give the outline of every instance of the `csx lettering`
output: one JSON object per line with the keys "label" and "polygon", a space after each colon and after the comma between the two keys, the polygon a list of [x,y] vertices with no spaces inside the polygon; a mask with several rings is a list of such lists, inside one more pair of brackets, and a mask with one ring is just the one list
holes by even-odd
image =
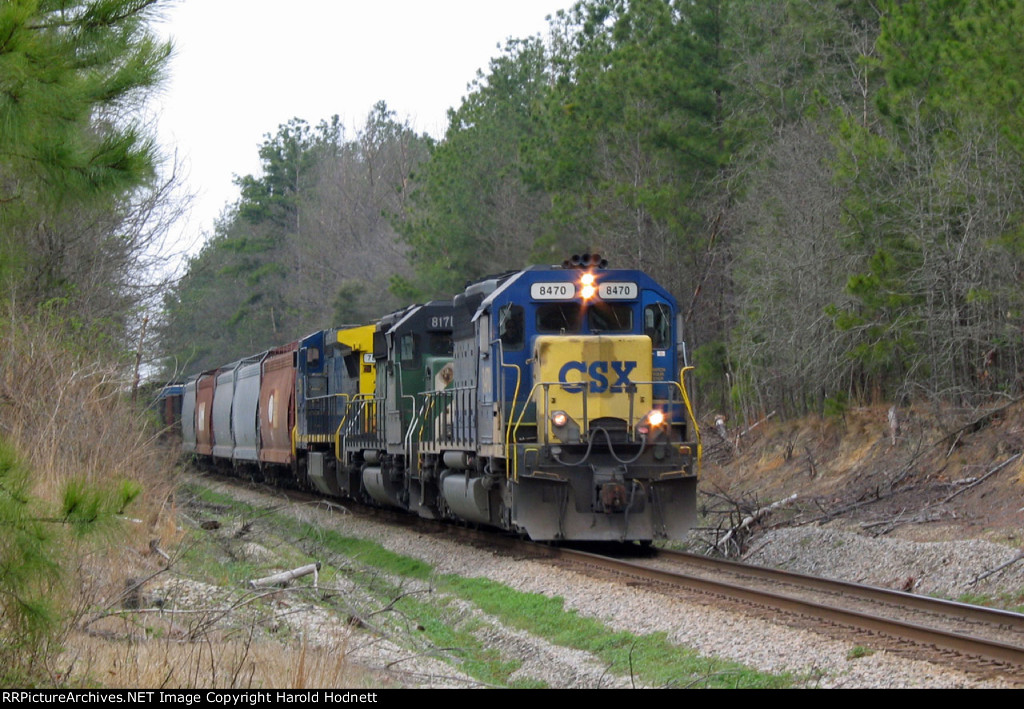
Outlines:
{"label": "csx lettering", "polygon": [[[578,372],[584,377],[589,377],[589,383],[588,388],[590,393],[619,392],[625,391],[628,386],[632,384],[629,378],[630,373],[637,367],[637,361],[596,361],[589,363],[578,361],[568,361],[562,367],[559,373],[559,382],[564,385],[564,390],[569,393],[581,393],[584,389],[584,381],[575,382],[570,384],[567,378],[570,372]],[[609,374],[616,377],[609,387]]]}

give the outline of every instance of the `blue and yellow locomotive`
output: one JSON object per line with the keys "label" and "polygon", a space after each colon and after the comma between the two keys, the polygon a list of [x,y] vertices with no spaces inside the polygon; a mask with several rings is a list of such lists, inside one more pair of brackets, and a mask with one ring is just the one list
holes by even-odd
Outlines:
{"label": "blue and yellow locomotive", "polygon": [[695,521],[699,436],[683,380],[686,357],[675,300],[643,272],[606,270],[599,258],[584,256],[557,268],[535,267],[475,283],[454,299],[455,321],[452,387],[425,394],[415,435],[417,462],[410,474],[430,482],[435,508],[443,515],[521,532],[536,540],[646,540],[683,537]]}
{"label": "blue and yellow locomotive", "polygon": [[[290,345],[295,375],[294,411],[277,415],[279,420],[295,419],[289,466],[296,481],[324,492],[403,509],[419,515],[497,527],[542,540],[646,541],[683,538],[695,522],[697,477],[700,457],[699,433],[684,382],[687,363],[677,306],[671,295],[640,270],[610,270],[598,256],[583,255],[556,267],[531,267],[474,282],[452,300],[416,305],[386,316],[372,326],[319,332]],[[245,416],[261,422],[258,410]]]}

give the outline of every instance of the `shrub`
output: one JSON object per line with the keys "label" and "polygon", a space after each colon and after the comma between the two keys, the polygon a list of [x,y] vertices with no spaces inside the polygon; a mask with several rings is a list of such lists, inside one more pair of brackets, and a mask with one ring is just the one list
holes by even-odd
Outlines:
{"label": "shrub", "polygon": [[129,402],[130,369],[119,364],[115,356],[88,352],[95,343],[51,315],[21,316],[8,306],[0,323],[0,502],[0,676],[2,686],[54,685],[67,681],[54,666],[63,639],[87,612],[114,604],[124,591],[125,574],[132,573],[125,549],[135,542],[149,545],[173,485],[172,452],[159,446],[144,414]]}

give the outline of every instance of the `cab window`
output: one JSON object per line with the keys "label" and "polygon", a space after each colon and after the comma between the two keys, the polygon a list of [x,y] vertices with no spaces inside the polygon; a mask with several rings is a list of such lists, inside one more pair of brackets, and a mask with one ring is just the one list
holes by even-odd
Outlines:
{"label": "cab window", "polygon": [[591,304],[588,310],[588,324],[590,331],[594,333],[607,332],[631,332],[633,327],[632,318],[632,306],[628,304],[616,303],[597,302]]}
{"label": "cab window", "polygon": [[305,395],[307,399],[322,397],[326,395],[328,390],[328,385],[327,376],[322,374],[316,374],[305,376],[306,388]]}
{"label": "cab window", "polygon": [[500,309],[498,316],[498,331],[501,342],[505,351],[517,351],[522,349],[525,343],[524,320],[524,310],[522,306],[510,304]]}
{"label": "cab window", "polygon": [[418,354],[415,335],[410,333],[402,336],[399,341],[399,359],[404,369],[409,369],[418,365]]}
{"label": "cab window", "polygon": [[671,344],[671,313],[667,304],[661,302],[646,306],[644,313],[644,334],[651,337],[653,349],[667,349]]}
{"label": "cab window", "polygon": [[428,354],[435,356],[452,356],[453,352],[453,339],[451,335],[440,333],[428,333]]}
{"label": "cab window", "polygon": [[580,332],[582,320],[581,313],[581,306],[573,301],[565,303],[549,303],[538,306],[536,318],[537,331],[549,333],[570,332]]}

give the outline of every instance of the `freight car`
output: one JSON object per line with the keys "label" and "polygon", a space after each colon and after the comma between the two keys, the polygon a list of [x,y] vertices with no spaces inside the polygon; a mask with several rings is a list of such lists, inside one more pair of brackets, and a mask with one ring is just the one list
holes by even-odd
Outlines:
{"label": "freight car", "polygon": [[450,300],[410,306],[367,326],[318,331],[295,342],[190,378],[184,385],[182,450],[208,462],[282,479],[323,493],[406,510],[421,516],[496,527],[541,540],[645,541],[683,538],[695,520],[700,437],[684,381],[687,364],[680,317],[673,297],[642,271],[609,269],[599,256],[582,255],[555,267],[532,267],[483,279]]}

